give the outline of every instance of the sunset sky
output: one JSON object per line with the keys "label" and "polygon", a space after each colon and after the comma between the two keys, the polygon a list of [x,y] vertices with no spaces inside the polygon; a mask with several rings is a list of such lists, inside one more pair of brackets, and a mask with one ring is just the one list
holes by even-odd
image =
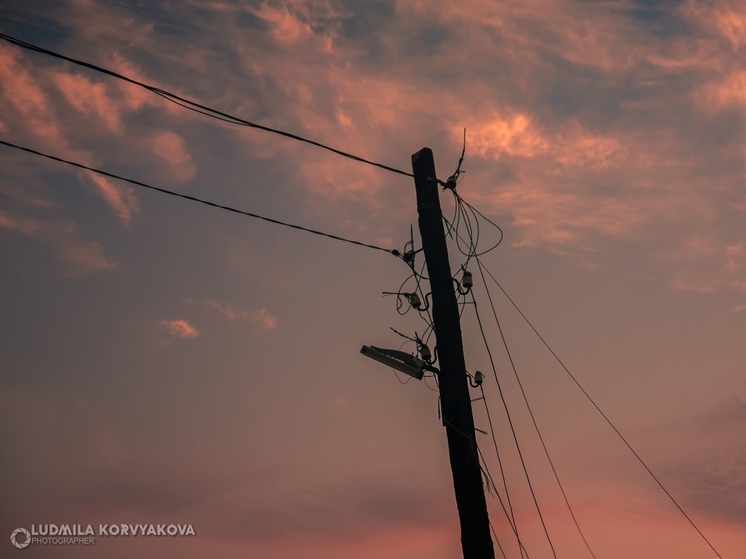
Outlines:
{"label": "sunset sky", "polygon": [[[457,193],[504,230],[504,241],[482,261],[573,374],[724,559],[746,559],[746,4],[737,0],[470,0],[62,1],[1,2],[0,33],[110,69],[244,119],[290,132],[411,173],[411,154],[429,145],[441,180],[456,170],[466,128],[466,151]],[[457,559],[462,555],[446,441],[434,382],[413,380],[359,354],[362,344],[415,351],[393,328],[411,337],[425,326],[412,312],[400,317],[392,296],[409,274],[408,266],[391,255],[167,196],[0,145],[0,557],[18,556],[8,538],[15,528],[41,524],[192,523],[196,537],[97,537],[95,546],[35,546],[31,554],[43,558]],[[120,80],[0,41],[0,139],[173,191],[380,247],[402,250],[417,222],[413,180],[274,134],[209,119]],[[488,285],[516,369],[578,523],[597,559],[715,559],[716,554],[669,500],[493,282]],[[546,525],[558,559],[591,558],[570,517],[531,422],[474,262],[475,296],[496,370]],[[467,369],[486,373],[484,387],[519,532],[531,559],[553,558],[521,467],[472,305],[465,307],[462,323]],[[487,497],[491,521],[507,559],[521,556],[495,492]],[[493,479],[501,476],[491,436],[476,434]],[[475,427],[490,432],[483,401],[475,401]],[[494,244],[500,234],[483,220],[480,248]],[[454,215],[453,195],[441,193],[445,216]],[[451,245],[454,274],[465,258]]]}

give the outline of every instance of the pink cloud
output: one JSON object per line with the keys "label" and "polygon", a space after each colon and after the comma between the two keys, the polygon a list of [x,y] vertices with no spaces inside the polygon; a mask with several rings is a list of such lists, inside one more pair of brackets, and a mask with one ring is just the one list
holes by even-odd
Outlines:
{"label": "pink cloud", "polygon": [[93,271],[106,270],[113,270],[118,268],[118,264],[109,260],[103,253],[103,249],[100,243],[96,241],[79,241],[72,243],[68,242],[59,244],[57,248],[58,252],[58,257],[63,261],[68,264],[69,268],[67,275],[73,277],[84,275]]}
{"label": "pink cloud", "polygon": [[277,317],[269,313],[265,307],[261,308],[262,309],[254,310],[251,314],[251,321],[264,330],[274,330],[277,326],[278,321]]}
{"label": "pink cloud", "polygon": [[713,234],[698,233],[682,239],[680,248],[663,253],[656,254],[657,256],[676,263],[680,268],[670,282],[674,289],[681,290],[704,292],[711,292],[725,288],[733,288],[746,291],[746,242],[730,244]]}
{"label": "pink cloud", "polygon": [[86,115],[95,114],[104,122],[108,129],[114,132],[121,132],[122,124],[119,110],[108,94],[106,86],[102,83],[96,83],[80,75],[57,72],[53,74],[52,80],[64,95],[67,101],[79,112]]}
{"label": "pink cloud", "polygon": [[187,321],[182,319],[175,319],[171,320],[161,320],[160,324],[165,327],[169,334],[174,338],[180,338],[185,339],[198,337],[200,334],[199,330],[193,325]]}
{"label": "pink cloud", "polygon": [[21,215],[0,210],[0,228],[17,232],[45,243],[52,247],[56,257],[65,267],[65,275],[75,277],[98,271],[109,271],[114,270],[118,267],[117,263],[110,260],[105,256],[102,245],[95,241],[83,241],[78,238],[80,233],[79,228],[73,222],[43,220],[26,217]]}
{"label": "pink cloud", "polygon": [[[495,115],[490,118],[479,118],[463,125],[467,128],[469,147],[475,155],[497,159],[503,154],[510,156],[533,157],[547,152],[549,148],[549,142],[532,125],[530,116],[523,114],[518,114],[505,117]],[[452,127],[452,135],[460,139],[462,132],[462,125]]]}
{"label": "pink cloud", "polygon": [[286,45],[291,45],[313,36],[313,32],[309,24],[302,22],[289,12],[287,5],[277,8],[273,7],[268,4],[263,4],[260,8],[255,11],[255,15],[267,22],[272,26],[272,36],[280,43]]}
{"label": "pink cloud", "polygon": [[97,191],[110,206],[125,225],[129,225],[132,215],[139,211],[139,203],[134,193],[133,189],[122,185],[118,185],[113,183],[103,176],[92,172],[87,172],[82,174],[93,183]]}
{"label": "pink cloud", "polygon": [[[466,122],[467,136],[467,144],[470,152],[481,157],[496,159],[503,157],[519,157],[528,158],[547,157],[548,163],[564,167],[604,168],[623,161],[626,157],[626,150],[616,138],[595,136],[587,131],[576,121],[572,121],[553,134],[543,133],[528,114],[518,114],[507,116],[493,115],[487,118],[478,117]],[[450,130],[454,143],[461,142],[464,125],[453,125]]]}
{"label": "pink cloud", "polygon": [[[136,111],[145,106],[149,106],[162,107],[169,111],[174,112],[181,109],[148,91],[139,86],[119,80],[115,80],[115,86],[119,91],[122,96],[122,106],[130,111]],[[111,69],[134,80],[153,85],[156,85],[154,81],[146,75],[132,62],[128,60],[118,53],[110,53],[107,64]]]}
{"label": "pink cloud", "polygon": [[185,146],[183,139],[176,133],[168,131],[158,133],[151,138],[151,146],[154,153],[171,165],[172,170],[180,182],[187,181],[193,177],[196,171],[192,162],[192,158]]}
{"label": "pink cloud", "polygon": [[736,70],[725,77],[722,81],[707,83],[694,93],[695,99],[699,104],[713,108],[718,109],[730,106],[746,106],[746,71]]}
{"label": "pink cloud", "polygon": [[669,283],[674,290],[681,291],[690,291],[702,293],[710,293],[714,291],[714,288],[709,283],[708,278],[697,277],[697,275],[690,272],[681,271],[676,273]]}
{"label": "pink cloud", "polygon": [[243,320],[254,324],[264,330],[274,330],[277,326],[278,322],[278,318],[267,311],[266,307],[254,310],[250,312],[245,309],[236,309],[228,305],[223,305],[215,301],[210,300],[208,304],[231,322],[235,322],[238,320]]}
{"label": "pink cloud", "polygon": [[697,0],[688,0],[682,8],[682,12],[688,19],[728,40],[735,51],[746,43],[746,11],[742,2],[730,0],[716,0],[712,2],[704,2]]}
{"label": "pink cloud", "polygon": [[208,301],[208,305],[212,307],[225,317],[231,322],[234,322],[239,319],[249,320],[249,314],[247,310],[243,309],[238,310],[228,305],[222,305],[213,300]]}
{"label": "pink cloud", "polygon": [[5,97],[26,120],[26,124],[34,134],[53,144],[60,146],[65,146],[66,142],[60,130],[57,119],[48,97],[35,79],[19,62],[19,55],[16,49],[0,45],[0,82]]}

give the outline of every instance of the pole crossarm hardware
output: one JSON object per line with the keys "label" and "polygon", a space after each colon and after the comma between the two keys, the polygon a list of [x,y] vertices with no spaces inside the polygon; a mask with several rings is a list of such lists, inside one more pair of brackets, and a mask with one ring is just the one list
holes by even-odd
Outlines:
{"label": "pole crossarm hardware", "polygon": [[436,337],[440,370],[438,377],[440,390],[442,415],[447,437],[456,501],[460,522],[463,559],[495,559],[475,437],[475,430],[468,385],[458,307],[448,255],[433,155],[431,148],[424,148],[411,157],[417,197],[418,221],[432,295],[433,329]]}

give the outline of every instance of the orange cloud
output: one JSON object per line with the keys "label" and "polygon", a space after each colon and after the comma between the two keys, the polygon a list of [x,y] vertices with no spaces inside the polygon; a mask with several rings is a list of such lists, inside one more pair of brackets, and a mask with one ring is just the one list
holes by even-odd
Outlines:
{"label": "orange cloud", "polygon": [[709,83],[701,87],[694,95],[696,101],[703,105],[718,109],[730,106],[742,106],[746,105],[746,71],[739,70],[731,73],[723,80],[719,82]]}
{"label": "orange cloud", "polygon": [[121,132],[122,124],[119,110],[108,94],[106,86],[102,83],[95,83],[82,76],[78,75],[58,72],[52,75],[52,79],[70,104],[79,112],[86,115],[96,114],[112,132]]}
{"label": "orange cloud", "polygon": [[240,319],[252,323],[265,330],[274,330],[277,326],[278,322],[278,318],[267,311],[266,307],[249,312],[247,309],[236,309],[228,305],[223,305],[215,301],[210,300],[207,304],[215,309],[231,322],[235,322]]}
{"label": "orange cloud", "polygon": [[125,225],[129,225],[133,213],[139,212],[139,203],[134,193],[133,189],[122,185],[116,185],[103,176],[92,172],[88,172],[82,175],[86,177],[95,185],[97,191],[112,208],[120,219]]}
{"label": "orange cloud", "polygon": [[730,244],[712,234],[698,233],[682,239],[680,247],[674,250],[657,254],[658,257],[670,260],[685,268],[677,271],[670,283],[674,289],[679,290],[706,292],[712,292],[724,288],[734,288],[738,290],[746,291],[746,242]]}
{"label": "orange cloud", "polygon": [[194,176],[196,171],[192,161],[192,157],[186,149],[183,139],[176,133],[169,131],[156,133],[151,139],[151,146],[155,154],[170,164],[172,169],[179,181],[186,181],[190,179]]}
{"label": "orange cloud", "polygon": [[[576,121],[572,121],[558,132],[550,135],[543,133],[527,114],[517,114],[509,117],[494,115],[489,118],[477,118],[466,123],[468,151],[482,157],[496,159],[503,157],[519,157],[528,158],[547,157],[550,163],[564,167],[586,167],[605,168],[626,158],[626,150],[617,139],[594,136],[588,132]],[[462,139],[463,126],[453,125],[450,130],[454,144]]]}
{"label": "orange cloud", "polygon": [[160,324],[165,327],[170,335],[174,338],[180,338],[185,339],[198,337],[200,333],[198,329],[187,321],[182,319],[175,319],[173,320],[161,320]]}
{"label": "orange cloud", "polygon": [[[509,156],[532,157],[547,152],[549,148],[547,140],[538,133],[535,127],[531,125],[531,119],[527,115],[519,114],[505,118],[496,115],[491,118],[479,119],[466,125],[468,135],[469,149],[474,151],[476,155],[498,159],[503,153]],[[451,134],[461,136],[461,131],[453,128]]]}
{"label": "orange cloud", "polygon": [[64,242],[59,244],[57,248],[58,252],[58,257],[64,262],[68,264],[68,271],[66,275],[73,277],[81,276],[94,271],[105,270],[113,270],[117,268],[118,264],[107,259],[103,253],[103,249],[100,243],[96,241],[79,241],[75,242]]}
{"label": "orange cloud", "polygon": [[[114,85],[119,91],[122,97],[122,103],[124,107],[131,111],[136,111],[145,106],[161,107],[171,112],[181,111],[181,109],[148,91],[136,85],[119,80],[115,80]],[[155,84],[155,81],[141,72],[137,66],[116,52],[109,56],[108,66],[115,71],[132,79],[144,83]]]}
{"label": "orange cloud", "polygon": [[238,310],[228,305],[221,305],[221,304],[211,300],[212,301],[208,301],[208,305],[212,307],[225,317],[231,322],[234,322],[239,319],[249,320],[249,314],[247,310],[243,309]]}
{"label": "orange cloud", "polygon": [[58,123],[49,99],[35,79],[18,62],[19,55],[16,49],[0,45],[0,82],[5,97],[26,120],[26,124],[34,134],[46,140],[51,144],[65,146],[66,142],[59,128]]}
{"label": "orange cloud", "polygon": [[72,276],[79,276],[98,271],[109,270],[115,270],[119,264],[106,258],[100,243],[93,241],[83,241],[76,239],[78,232],[78,227],[72,222],[48,221],[30,218],[0,210],[0,228],[18,232],[31,238],[36,239],[52,246],[56,256],[66,267],[65,275]]}
{"label": "orange cloud", "polygon": [[288,11],[287,5],[279,8],[272,7],[268,4],[264,4],[254,12],[256,16],[269,23],[272,28],[272,35],[276,41],[284,45],[291,45],[313,36],[313,31],[307,23],[302,22]]}
{"label": "orange cloud", "polygon": [[272,330],[276,328],[278,321],[277,317],[272,315],[267,311],[266,307],[256,310],[251,313],[251,321],[256,324],[261,328],[265,330]]}
{"label": "orange cloud", "polygon": [[45,243],[53,247],[56,257],[65,267],[65,275],[75,277],[98,271],[110,271],[117,268],[118,264],[109,260],[104,254],[101,244],[95,241],[83,241],[77,238],[79,234],[79,229],[73,222],[39,220],[0,210],[0,228],[17,232]]}
{"label": "orange cloud", "polygon": [[697,0],[690,0],[682,7],[682,13],[694,22],[728,40],[735,51],[746,43],[746,8],[739,0],[717,0],[713,2],[704,2]]}

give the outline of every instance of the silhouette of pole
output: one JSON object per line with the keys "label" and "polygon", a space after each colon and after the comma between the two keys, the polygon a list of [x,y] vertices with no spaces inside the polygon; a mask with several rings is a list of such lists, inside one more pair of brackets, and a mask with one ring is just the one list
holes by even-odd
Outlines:
{"label": "silhouette of pole", "polygon": [[442,416],[446,432],[457,507],[460,521],[463,559],[494,559],[494,549],[490,534],[489,522],[475,438],[475,431],[466,371],[458,308],[449,262],[432,150],[425,147],[411,157],[417,197],[418,221],[432,294],[433,328],[436,336]]}

